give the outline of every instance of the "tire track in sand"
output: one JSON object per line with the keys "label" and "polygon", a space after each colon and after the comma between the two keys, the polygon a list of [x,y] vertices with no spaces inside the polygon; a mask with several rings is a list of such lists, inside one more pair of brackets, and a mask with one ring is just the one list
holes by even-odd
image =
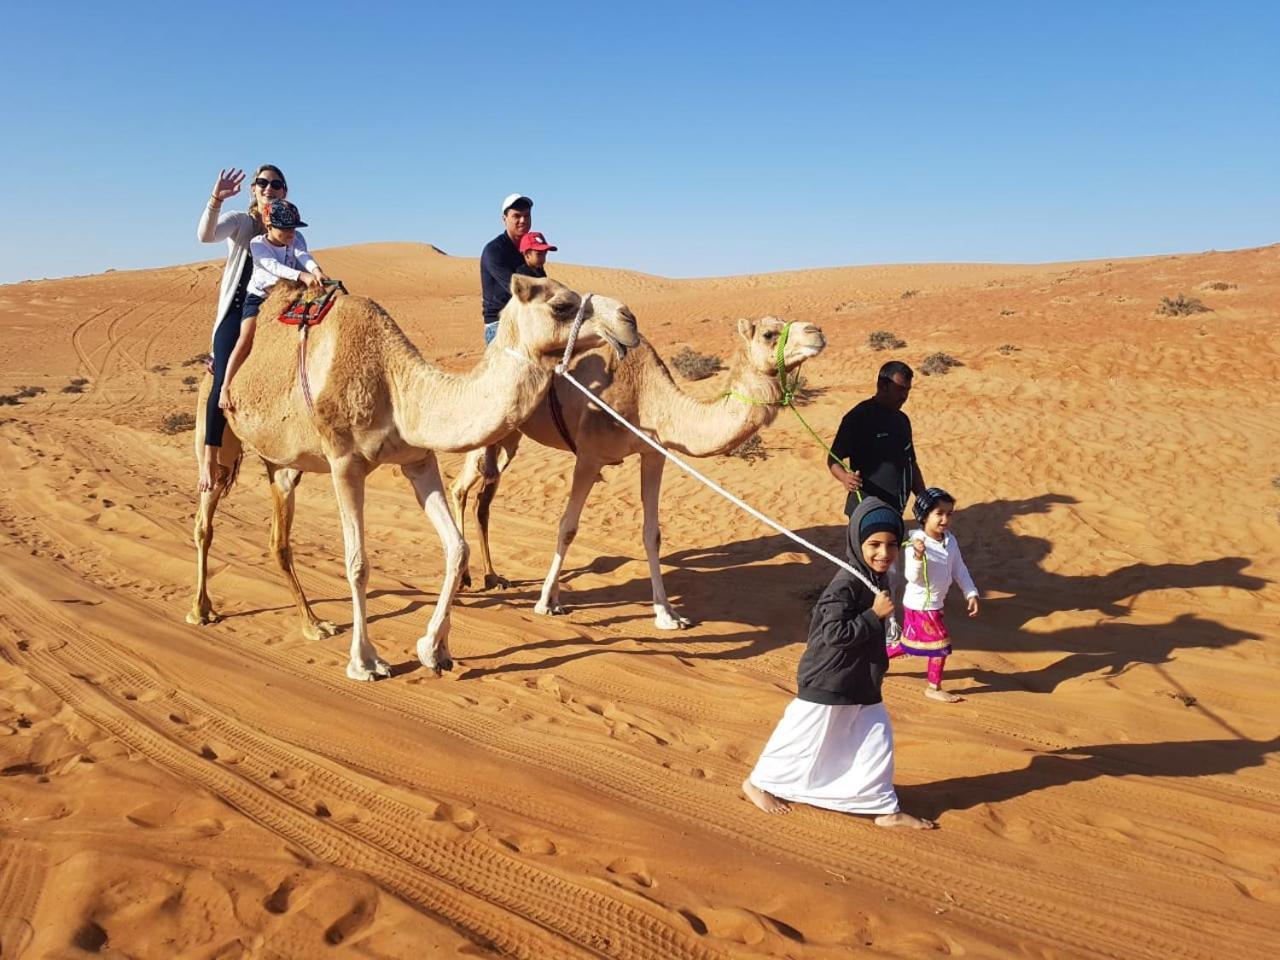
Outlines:
{"label": "tire track in sand", "polygon": [[[179,777],[203,786],[269,829],[325,862],[366,872],[387,889],[461,929],[518,957],[625,956],[659,960],[708,960],[720,954],[645,910],[502,854],[472,839],[446,840],[421,829],[428,815],[360,784],[298,750],[283,747],[220,716],[204,704],[133,669],[97,639],[56,615],[30,616],[30,624],[41,635],[74,636],[74,641],[18,654],[7,645],[3,655],[22,666],[82,715]],[[281,769],[305,771],[295,797],[281,796]],[[376,816],[366,821],[357,816],[341,821],[331,815],[330,806],[375,812]]]}

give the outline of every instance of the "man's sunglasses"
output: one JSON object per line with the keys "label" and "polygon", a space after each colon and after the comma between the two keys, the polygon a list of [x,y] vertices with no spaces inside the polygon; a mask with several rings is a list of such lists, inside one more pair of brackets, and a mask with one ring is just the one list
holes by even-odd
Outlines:
{"label": "man's sunglasses", "polygon": [[278,190],[286,189],[286,182],[282,179],[269,179],[258,177],[252,183],[260,189],[266,189],[269,187]]}

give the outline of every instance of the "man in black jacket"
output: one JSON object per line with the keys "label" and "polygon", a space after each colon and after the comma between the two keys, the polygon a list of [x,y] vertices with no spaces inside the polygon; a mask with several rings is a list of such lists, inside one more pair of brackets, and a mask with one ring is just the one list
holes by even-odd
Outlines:
{"label": "man in black jacket", "polygon": [[480,264],[484,326],[484,342],[486,347],[496,335],[499,313],[509,300],[511,276],[526,265],[518,246],[522,237],[529,232],[532,224],[532,200],[521,194],[510,194],[502,202],[503,232],[486,244],[481,255]]}

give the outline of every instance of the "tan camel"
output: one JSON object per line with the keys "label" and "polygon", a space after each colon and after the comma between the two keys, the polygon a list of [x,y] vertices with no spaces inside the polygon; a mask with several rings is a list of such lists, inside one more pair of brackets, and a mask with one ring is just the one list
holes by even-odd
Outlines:
{"label": "tan camel", "polygon": [[[640,346],[616,362],[598,350],[582,355],[570,366],[573,376],[633,424],[676,453],[705,458],[730,451],[776,418],[783,389],[778,378],[777,347],[785,322],[771,317],[738,321],[740,341],[731,366],[730,389],[753,403],[728,394],[708,402],[689,397],[677,386],[661,358],[643,337]],[[567,611],[559,602],[559,578],[567,549],[576,534],[582,509],[602,466],[618,464],[628,456],[640,454],[643,510],[643,541],[651,577],[655,625],[660,629],[678,629],[691,625],[668,601],[660,570],[659,494],[665,458],[621,426],[569,384],[557,383],[552,388],[562,407],[564,423],[577,451],[570,497],[560,523],[556,550],[535,611],[556,616]],[[571,449],[555,422],[549,402],[541,402],[518,430],[500,442],[499,475],[512,462],[522,434],[549,448]],[[825,339],[819,326],[795,322],[789,332],[784,355],[785,368],[790,372],[825,348]],[[509,586],[493,569],[488,539],[490,508],[499,480],[485,480],[477,498],[476,509],[485,574],[484,589]],[[481,480],[481,450],[467,456],[463,469],[449,489],[450,505],[461,529],[469,491]]]}
{"label": "tan camel", "polygon": [[[389,315],[376,303],[363,297],[343,296],[308,337],[307,374],[315,409],[309,412],[296,374],[298,335],[295,328],[274,322],[299,287],[281,281],[261,309],[254,348],[231,386],[236,410],[229,415],[215,489],[202,494],[195,524],[197,555],[196,596],[187,622],[202,624],[218,620],[207,594],[207,562],[217,501],[226,491],[242,445],[263,459],[273,491],[272,551],[286,577],[309,639],[332,635],[336,628],[314,616],[295,574],[289,541],[295,490],[303,472],[331,473],[342,523],[346,570],[354,602],[348,677],[364,681],[391,673],[367,636],[366,591],[369,569],[365,550],[363,516],[365,476],[381,464],[399,464],[442,542],[447,567],[434,613],[416,648],[419,661],[436,672],[453,666],[447,645],[451,606],[468,549],[447,508],[436,452],[468,450],[498,441],[523,422],[543,399],[580,308],[584,317],[578,343],[584,350],[607,344],[620,355],[640,342],[633,314],[618,301],[602,297],[583,298],[558,282],[516,275],[511,281],[512,298],[501,314],[497,336],[470,374],[450,375],[426,362]],[[203,446],[203,416],[197,416],[196,457]],[[198,403],[201,412],[211,381],[206,377]]]}

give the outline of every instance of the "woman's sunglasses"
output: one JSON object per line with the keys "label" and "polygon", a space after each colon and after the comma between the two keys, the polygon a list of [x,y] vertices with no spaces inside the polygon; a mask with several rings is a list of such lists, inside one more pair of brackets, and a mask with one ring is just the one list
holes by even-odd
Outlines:
{"label": "woman's sunglasses", "polygon": [[268,179],[259,177],[254,180],[253,184],[260,189],[266,189],[269,187],[278,190],[286,189],[286,184],[284,180],[280,179]]}

